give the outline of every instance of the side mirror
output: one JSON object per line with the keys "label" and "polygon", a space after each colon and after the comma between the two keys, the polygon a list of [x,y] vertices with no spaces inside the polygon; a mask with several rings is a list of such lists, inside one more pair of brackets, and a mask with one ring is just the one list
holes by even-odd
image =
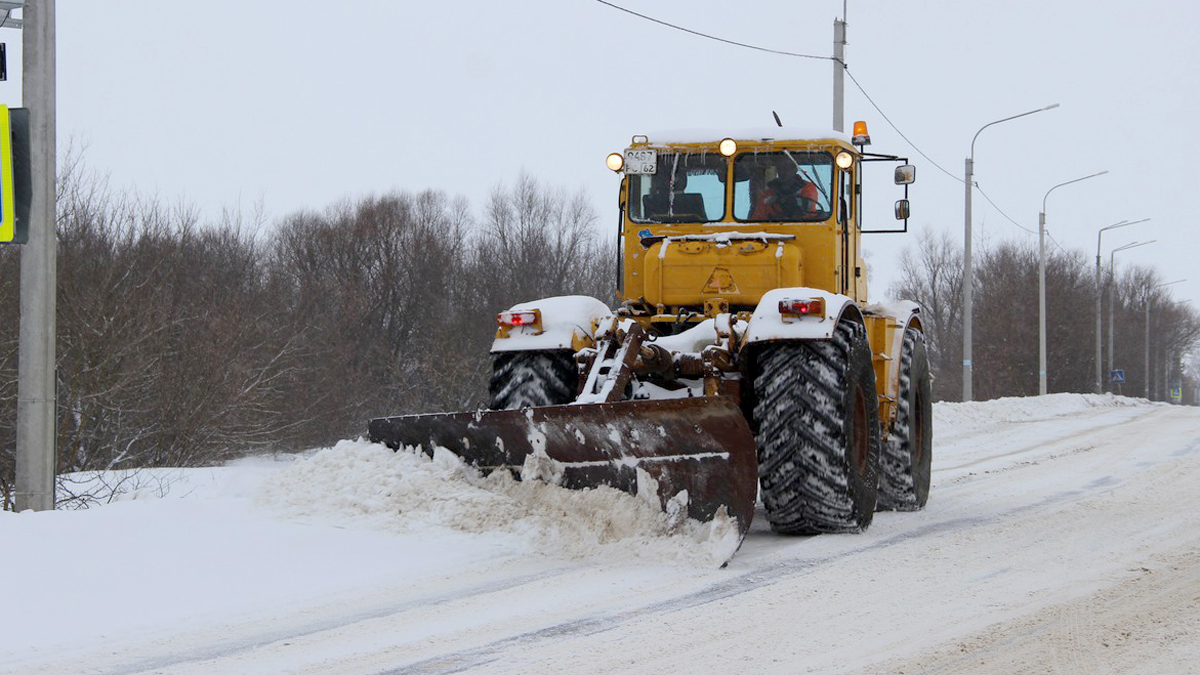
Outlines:
{"label": "side mirror", "polygon": [[894,179],[896,185],[908,185],[915,182],[915,166],[911,165],[902,165],[895,168]]}
{"label": "side mirror", "polygon": [[895,218],[898,220],[907,220],[910,216],[910,205],[909,200],[905,199],[897,200],[894,208],[895,212]]}

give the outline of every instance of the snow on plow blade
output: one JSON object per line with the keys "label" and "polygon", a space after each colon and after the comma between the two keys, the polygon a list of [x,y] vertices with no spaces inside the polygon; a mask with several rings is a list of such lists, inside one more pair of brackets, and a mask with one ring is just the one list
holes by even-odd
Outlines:
{"label": "snow on plow blade", "polygon": [[[394,449],[415,445],[431,456],[435,447],[444,447],[484,471],[505,468],[519,475],[528,454],[545,454],[563,470],[558,484],[571,489],[593,488],[605,485],[633,494],[639,494],[639,468],[657,484],[657,496],[665,509],[667,501],[686,489],[689,518],[709,522],[724,506],[729,517],[736,519],[740,537],[744,537],[752,520],[757,490],[755,442],[736,403],[724,397],[692,398],[540,407],[514,410],[418,415],[373,419],[368,423],[369,439]],[[641,486],[643,492],[654,483]]]}

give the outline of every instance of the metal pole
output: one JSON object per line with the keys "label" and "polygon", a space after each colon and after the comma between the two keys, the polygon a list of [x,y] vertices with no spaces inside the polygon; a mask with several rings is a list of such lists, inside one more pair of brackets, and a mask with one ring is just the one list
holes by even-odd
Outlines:
{"label": "metal pole", "polygon": [[1144,345],[1145,345],[1144,362],[1144,398],[1150,399],[1150,342],[1150,311],[1152,302],[1152,298],[1147,291],[1145,306]]}
{"label": "metal pole", "polygon": [[1095,324],[1095,372],[1094,393],[1098,394],[1102,393],[1102,341],[1101,337],[1102,323],[1102,293],[1100,238],[1098,234],[1098,245],[1097,249],[1095,282],[1096,286],[1096,296],[1095,311],[1096,317]]}
{"label": "metal pole", "polygon": [[1046,293],[1045,272],[1046,261],[1045,248],[1045,219],[1046,203],[1050,194],[1055,190],[1061,187],[1106,174],[1107,170],[1058,184],[1049,189],[1044,196],[1042,210],[1039,214],[1039,395],[1047,395],[1047,377],[1046,318],[1046,304],[1045,297]]}
{"label": "metal pole", "polygon": [[1113,329],[1114,327],[1113,314],[1115,287],[1113,275],[1113,258],[1115,255],[1115,250],[1110,256],[1109,291],[1108,295],[1109,299],[1108,326],[1108,352],[1107,367],[1110,377],[1114,369],[1114,344]]}
{"label": "metal pole", "polygon": [[30,111],[32,191],[29,241],[21,251],[18,398],[16,440],[17,463],[15,509],[51,510],[55,504],[55,347],[56,325],[55,136],[55,0],[26,0],[23,9],[23,63],[22,80],[24,104]]}
{"label": "metal pole", "polygon": [[962,286],[964,322],[963,327],[963,353],[962,358],[963,378],[962,401],[973,401],[972,329],[973,277],[972,256],[972,200],[973,158],[968,156],[965,163],[965,228],[964,265]]}
{"label": "metal pole", "polygon": [[1103,389],[1102,381],[1102,298],[1104,286],[1102,281],[1101,262],[1101,246],[1103,232],[1108,230],[1149,221],[1149,217],[1134,221],[1125,220],[1099,229],[1097,239],[1096,272],[1095,276],[1096,281],[1095,360],[1095,393],[1102,393]]}
{"label": "metal pole", "polygon": [[[1150,349],[1150,312],[1153,299],[1152,292],[1163,287],[1187,281],[1187,278],[1160,284],[1146,288],[1145,297],[1146,312],[1144,328],[1145,332],[1144,341],[1145,348],[1144,359],[1144,369],[1145,379],[1144,392],[1145,398],[1150,399],[1151,386]],[[1167,377],[1165,373],[1160,383],[1160,391],[1164,392],[1164,398],[1159,398],[1162,400],[1169,395]]]}
{"label": "metal pole", "polygon": [[1108,334],[1108,369],[1110,373],[1114,370],[1114,345],[1113,330],[1114,322],[1113,318],[1114,310],[1113,310],[1115,290],[1114,275],[1115,253],[1157,242],[1155,240],[1151,240],[1146,242],[1134,242],[1114,249],[1110,254],[1109,287],[1109,311]]}
{"label": "metal pole", "polygon": [[972,139],[970,154],[965,162],[965,182],[964,263],[962,284],[963,312],[963,401],[973,401],[972,325],[973,319],[973,281],[971,221],[972,217],[971,205],[973,182],[974,145],[980,134],[990,126],[1029,115],[1059,107],[1058,102],[1048,106],[991,122],[980,128]]}
{"label": "metal pole", "polygon": [[1146,376],[1145,392],[1144,394],[1146,399],[1150,399],[1150,306],[1154,300],[1150,296],[1150,291],[1146,290],[1146,323],[1145,327],[1146,333],[1145,337],[1146,355],[1141,364],[1141,370]]}
{"label": "metal pole", "polygon": [[833,129],[838,132],[844,132],[844,80],[846,33],[846,24],[844,20],[835,19],[834,24],[833,55]]}
{"label": "metal pole", "polygon": [[1039,362],[1038,393],[1043,396],[1047,394],[1046,331],[1046,306],[1045,261],[1045,214],[1044,209],[1039,215]]}

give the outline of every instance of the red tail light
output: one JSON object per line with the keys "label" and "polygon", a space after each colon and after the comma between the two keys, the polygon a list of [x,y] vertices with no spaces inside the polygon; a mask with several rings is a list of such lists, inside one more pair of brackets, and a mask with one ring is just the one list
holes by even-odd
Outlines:
{"label": "red tail light", "polygon": [[824,318],[824,303],[823,299],[785,299],[778,302],[778,310],[781,315],[792,316],[803,316],[814,315]]}
{"label": "red tail light", "polygon": [[531,310],[529,311],[507,311],[499,313],[496,318],[497,324],[503,326],[508,326],[512,327],[536,325],[540,319],[538,310]]}

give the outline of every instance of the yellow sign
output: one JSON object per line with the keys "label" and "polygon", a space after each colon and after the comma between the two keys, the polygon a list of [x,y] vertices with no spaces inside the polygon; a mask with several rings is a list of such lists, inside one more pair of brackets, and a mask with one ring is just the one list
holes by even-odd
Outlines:
{"label": "yellow sign", "polygon": [[9,110],[7,106],[0,105],[0,243],[24,243],[23,238],[17,236],[14,179],[12,141],[12,134]]}

